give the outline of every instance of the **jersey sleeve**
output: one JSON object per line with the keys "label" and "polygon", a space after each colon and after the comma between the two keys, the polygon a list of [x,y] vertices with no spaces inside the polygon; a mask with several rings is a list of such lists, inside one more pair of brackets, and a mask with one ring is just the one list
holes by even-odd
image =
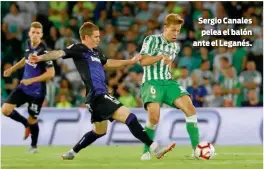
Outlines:
{"label": "jersey sleeve", "polygon": [[[55,66],[53,65],[53,61],[45,61],[45,67],[47,68]],[[48,53],[49,52],[45,50],[44,53]]]}
{"label": "jersey sleeve", "polygon": [[103,66],[104,65],[106,64],[108,59],[105,55],[101,53],[102,52],[98,50],[100,60]]}
{"label": "jersey sleeve", "polygon": [[[39,55],[40,55],[48,53],[47,48],[47,46],[43,43],[41,43],[42,47],[41,45],[40,51],[36,54]],[[53,67],[53,61],[45,61],[44,64],[46,68]]]}
{"label": "jersey sleeve", "polygon": [[148,55],[152,56],[153,52],[154,42],[155,44],[155,38],[152,36],[147,36],[144,40],[140,53],[140,54],[144,55]]}
{"label": "jersey sleeve", "polygon": [[46,60],[45,65],[46,68],[53,67],[53,61],[47,61]]}
{"label": "jersey sleeve", "polygon": [[64,59],[73,58],[77,58],[82,56],[82,53],[78,51],[78,46],[75,44],[73,44],[69,46],[62,50],[66,53],[65,54],[62,58]]}

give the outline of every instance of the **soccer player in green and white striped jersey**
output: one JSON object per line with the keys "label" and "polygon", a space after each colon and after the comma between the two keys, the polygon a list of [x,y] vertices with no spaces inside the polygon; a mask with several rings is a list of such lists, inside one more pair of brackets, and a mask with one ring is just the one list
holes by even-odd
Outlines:
{"label": "soccer player in green and white striped jersey", "polygon": [[[167,80],[171,79],[171,74],[169,68],[170,65],[165,61],[169,62],[175,59],[178,52],[179,52],[180,48],[177,43],[169,43],[162,34],[158,34],[160,35],[151,35],[145,38],[140,54],[146,54],[152,56],[157,56],[157,62],[155,62],[155,64],[148,65],[143,67],[144,71],[143,79],[142,83],[152,80]],[[166,60],[161,60],[161,59],[165,59]]]}
{"label": "soccer player in green and white striped jersey", "polygon": [[[144,40],[142,48],[140,54],[142,58],[141,58],[140,62],[143,67],[144,71],[143,80],[141,90],[142,99],[144,104],[145,109],[148,111],[148,120],[145,129],[150,138],[154,138],[155,132],[156,127],[158,123],[160,114],[160,104],[164,103],[172,107],[176,107],[180,109],[185,113],[186,119],[186,126],[192,145],[193,151],[199,143],[199,131],[197,125],[197,120],[195,107],[194,107],[187,91],[178,83],[171,78],[170,66],[172,62],[177,56],[179,52],[180,48],[176,41],[177,35],[179,34],[181,27],[184,23],[184,20],[177,14],[170,14],[166,16],[164,24],[164,33],[157,35],[153,35],[147,36]],[[140,160],[150,160],[149,147],[145,145],[143,155]]]}

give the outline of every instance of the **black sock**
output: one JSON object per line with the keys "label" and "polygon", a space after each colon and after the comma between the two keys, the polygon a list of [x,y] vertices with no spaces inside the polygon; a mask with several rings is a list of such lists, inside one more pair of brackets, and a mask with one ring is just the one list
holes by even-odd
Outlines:
{"label": "black sock", "polygon": [[95,131],[89,131],[91,132],[87,132],[78,143],[74,146],[73,150],[77,153],[82,149],[93,143],[94,141],[101,137],[105,135],[105,134],[100,135],[94,132]]}
{"label": "black sock", "polygon": [[38,122],[34,124],[31,124],[29,125],[30,129],[32,142],[31,141],[31,146],[35,148],[37,147],[37,144],[39,132],[39,127]]}
{"label": "black sock", "polygon": [[126,122],[125,122],[129,129],[132,134],[138,139],[147,145],[150,146],[153,142],[148,136],[146,132],[145,132],[143,128],[139,123],[136,116],[132,113],[131,113],[126,120]]}
{"label": "black sock", "polygon": [[26,127],[28,127],[28,123],[26,118],[22,116],[15,110],[13,110],[13,112],[7,117],[9,117],[14,120],[21,123]]}

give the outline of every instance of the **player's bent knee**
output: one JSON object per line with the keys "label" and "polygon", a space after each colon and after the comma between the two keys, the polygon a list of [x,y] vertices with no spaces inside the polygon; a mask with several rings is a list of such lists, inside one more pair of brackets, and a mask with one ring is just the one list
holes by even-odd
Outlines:
{"label": "player's bent knee", "polygon": [[127,107],[123,106],[121,107],[113,114],[112,118],[116,120],[117,121],[122,122],[120,123],[125,123],[129,115],[131,114],[129,109]]}
{"label": "player's bent knee", "polygon": [[2,113],[3,115],[8,116],[11,114],[14,108],[15,107],[10,106],[6,104],[3,104],[2,109],[1,107]]}
{"label": "player's bent knee", "polygon": [[148,116],[150,122],[154,125],[158,124],[159,121],[160,107],[159,103],[149,103],[147,106],[148,114],[149,118]]}
{"label": "player's bent knee", "polygon": [[188,116],[195,115],[196,113],[196,111],[191,99],[188,95],[185,95],[175,100],[174,105],[180,109]]}
{"label": "player's bent knee", "polygon": [[101,135],[106,134],[107,130],[107,127],[108,123],[105,119],[105,121],[99,122],[95,122],[94,125],[94,129],[93,130],[96,134]]}
{"label": "player's bent knee", "polygon": [[159,116],[157,115],[150,115],[149,117],[149,121],[152,123],[150,124],[157,125],[159,121]]}
{"label": "player's bent knee", "polygon": [[9,109],[4,109],[2,106],[2,113],[4,116],[8,116],[12,113],[11,112],[7,110]]}

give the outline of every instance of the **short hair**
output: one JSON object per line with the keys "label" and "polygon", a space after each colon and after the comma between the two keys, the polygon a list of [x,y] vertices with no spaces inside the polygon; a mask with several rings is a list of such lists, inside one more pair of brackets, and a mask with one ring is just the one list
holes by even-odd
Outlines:
{"label": "short hair", "polygon": [[80,27],[79,32],[81,39],[84,39],[85,35],[91,36],[93,32],[93,31],[97,31],[99,30],[98,26],[97,26],[94,24],[90,22],[86,22]]}
{"label": "short hair", "polygon": [[41,28],[39,29],[43,30],[43,27],[41,23],[39,22],[32,22],[30,28]]}
{"label": "short hair", "polygon": [[165,19],[164,24],[164,26],[170,26],[171,24],[176,25],[180,25],[178,24],[183,25],[184,23],[184,21],[180,15],[176,14],[175,14],[171,13],[173,14],[168,14]]}

